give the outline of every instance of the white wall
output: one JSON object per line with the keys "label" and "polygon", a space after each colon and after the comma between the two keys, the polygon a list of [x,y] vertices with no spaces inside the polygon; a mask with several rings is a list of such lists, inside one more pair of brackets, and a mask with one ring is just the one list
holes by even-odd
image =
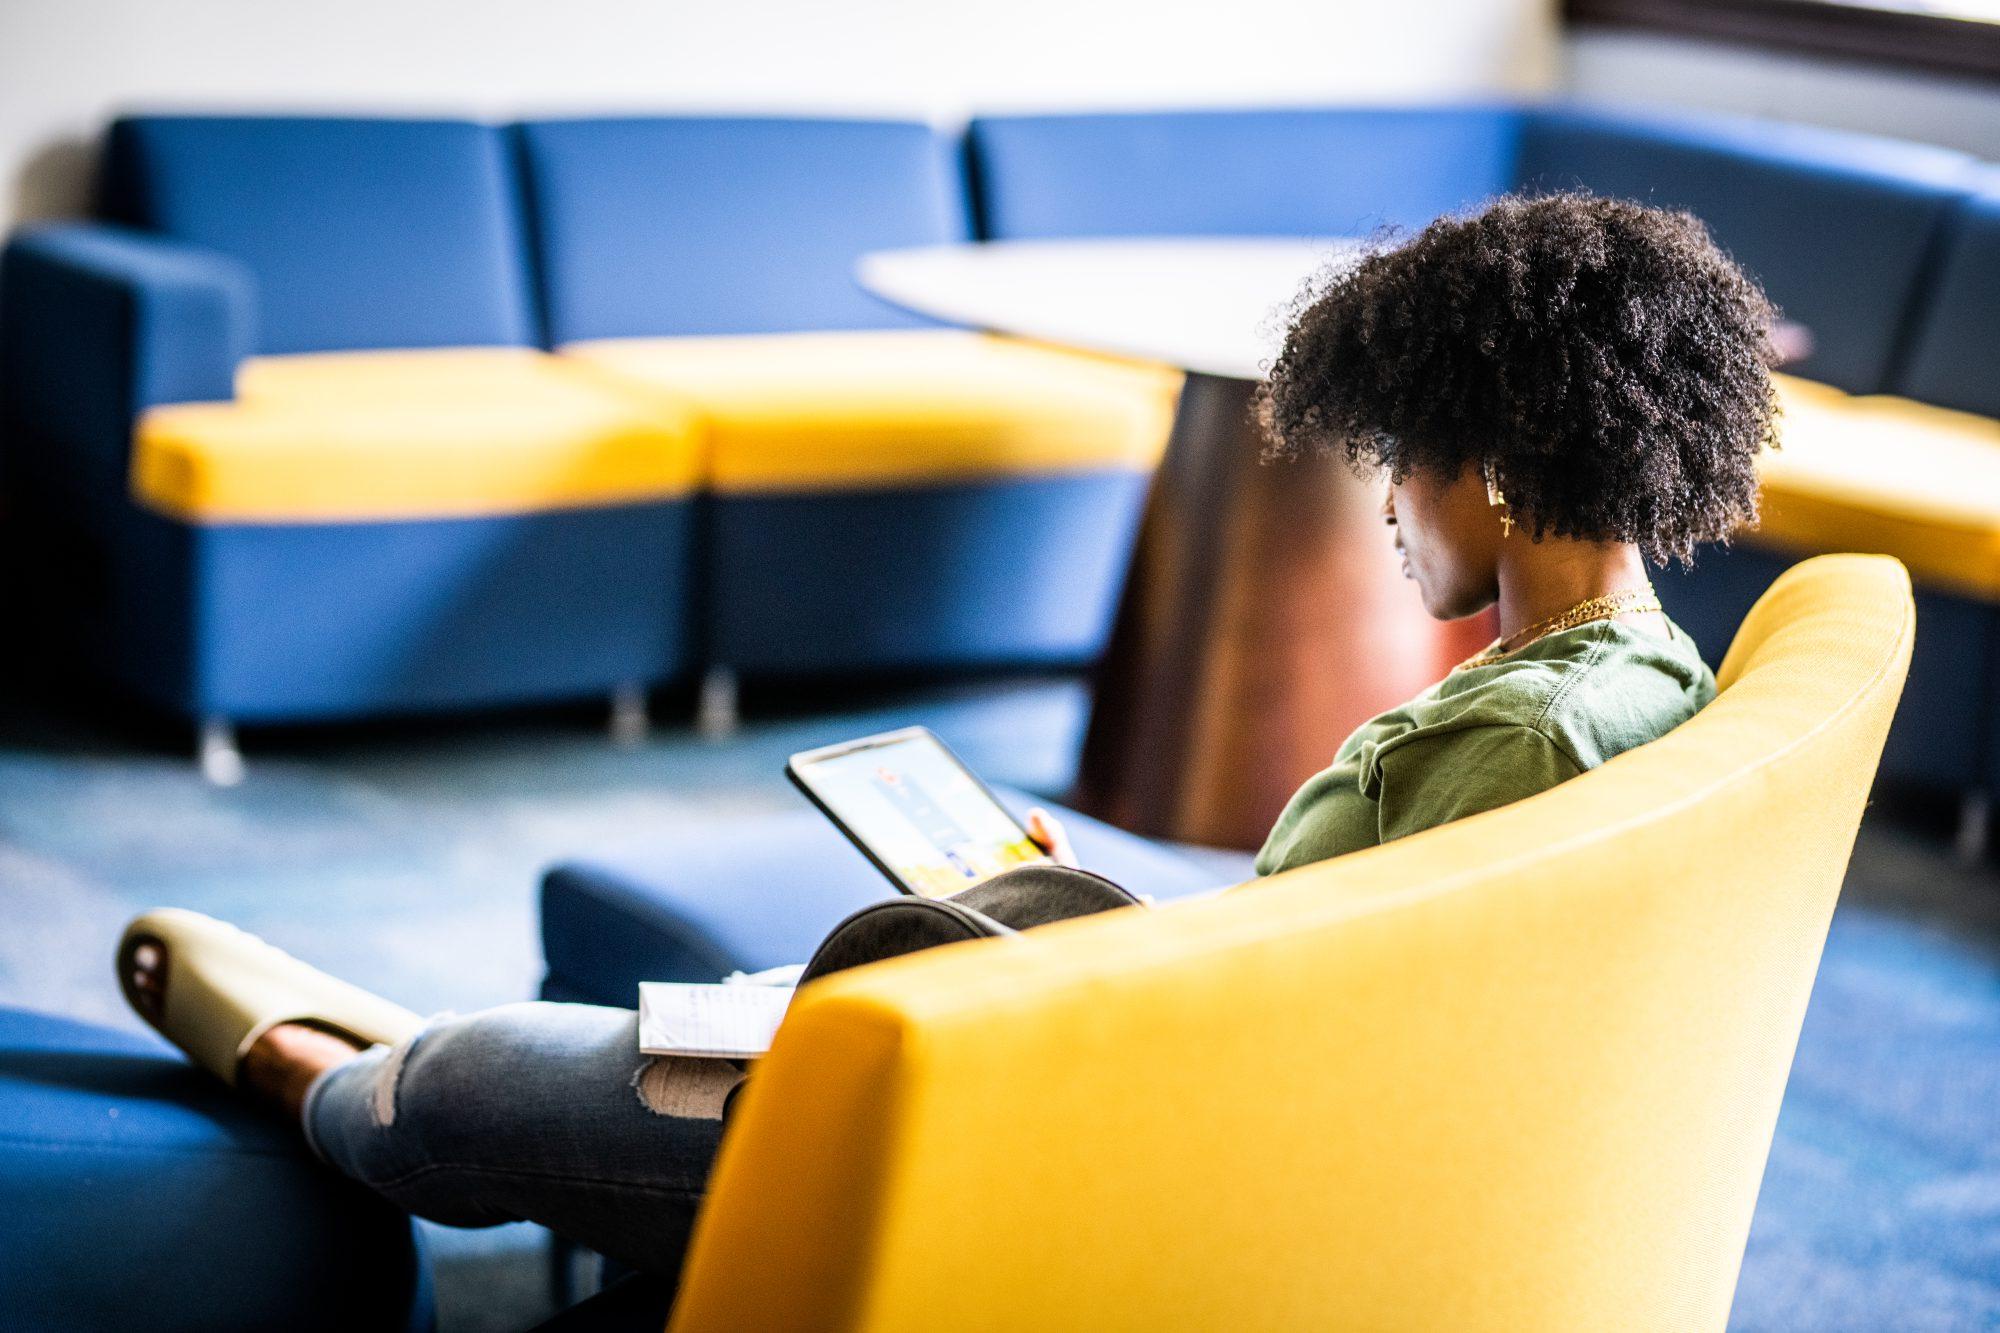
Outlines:
{"label": "white wall", "polygon": [[951,123],[975,110],[1304,101],[1386,101],[1545,90],[1553,80],[1557,45],[1551,0],[803,0],[0,0],[0,222],[77,212],[86,198],[91,143],[109,116],[123,108],[306,108],[467,113],[498,118],[549,111],[720,108],[911,114]]}
{"label": "white wall", "polygon": [[1679,104],[1726,112],[1742,112],[1872,132],[1955,147],[2000,162],[2000,86],[1920,72],[1683,39],[1622,32],[1584,30],[1563,42],[1562,90],[1576,96],[1604,100]]}

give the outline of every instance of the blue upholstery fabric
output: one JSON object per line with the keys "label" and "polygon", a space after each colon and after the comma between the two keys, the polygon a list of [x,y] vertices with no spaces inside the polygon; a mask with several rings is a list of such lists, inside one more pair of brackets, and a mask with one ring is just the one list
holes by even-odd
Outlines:
{"label": "blue upholstery fabric", "polygon": [[957,241],[968,235],[963,180],[944,140],[926,125],[892,122],[680,117],[643,119],[546,121],[520,126],[549,339],[552,345],[594,338],[897,327],[925,323],[867,294],[853,278],[854,260],[869,250]]}
{"label": "blue upholstery fabric", "polygon": [[1884,388],[1920,277],[1953,203],[1964,194],[1974,166],[1965,155],[1939,148],[1774,122],[1565,108],[1466,107],[1402,110],[1347,108],[988,118],[972,124],[970,143],[983,232],[996,237],[1133,234],[1354,234],[1387,222],[1409,227],[1511,188],[1575,188],[1691,208],[1709,222],[1720,242],[1761,277],[1788,315],[1811,330],[1817,350],[1793,369],[1854,391]]}
{"label": "blue upholstery fabric", "polygon": [[254,335],[254,281],[244,266],[221,255],[147,234],[91,224],[66,224],[27,229],[15,235],[0,256],[0,409],[5,411],[7,492],[19,496],[25,476],[64,490],[73,501],[89,495],[99,504],[116,503],[125,493],[133,422],[139,410],[160,403],[230,398],[237,363],[251,351]]}
{"label": "blue upholstery fabric", "polygon": [[[2000,788],[2000,757],[1994,735],[1996,667],[2000,667],[2000,608],[1921,588],[1915,594],[1921,631],[1916,638],[1907,685],[1887,742],[1879,772],[1886,779],[1953,793],[1986,784]],[[1705,548],[1691,572],[1656,571],[1655,584],[1667,612],[1697,641],[1712,666],[1718,666],[1746,612],[1778,575],[1797,561],[1798,555],[1741,544],[1728,548]]]}
{"label": "blue upholstery fabric", "polygon": [[17,1009],[0,1009],[0,1323],[21,1330],[143,1327],[153,1333],[265,1329],[427,1329],[431,1313],[427,1276],[407,1216],[315,1162],[299,1136],[228,1091],[155,1040]]}
{"label": "blue upholstery fabric", "polygon": [[179,717],[218,716],[245,723],[325,720],[598,696],[626,683],[658,684],[691,670],[692,502],[674,502],[489,518],[416,522],[200,527],[126,508],[95,526],[42,505],[16,507],[0,530],[8,567],[40,569],[13,590],[24,620],[39,627],[15,646],[17,654],[81,669]]}
{"label": "blue upholstery fabric", "polygon": [[[557,865],[544,876],[541,899],[542,937],[548,970],[543,997],[633,1007],[640,980],[712,981],[736,969],[753,970],[806,960],[828,930],[849,912],[893,895],[890,885],[819,812],[803,805],[796,810],[723,824],[708,837],[636,844]],[[1222,886],[1214,872],[1171,850],[1074,812],[1057,810],[1082,863],[1132,890],[1165,899]],[[995,792],[1018,817],[1036,801],[1021,793],[999,787]]]}
{"label": "blue upholstery fabric", "polygon": [[127,526],[106,619],[114,637],[96,651],[133,691],[185,715],[215,714],[246,722],[331,718],[596,695],[624,682],[664,682],[687,668],[692,504],[671,501],[571,511],[433,521],[200,527],[138,513]]}
{"label": "blue upholstery fabric", "polygon": [[1550,109],[1528,117],[1517,175],[1521,186],[1543,190],[1584,186],[1595,192],[1690,209],[1707,222],[1718,243],[1760,278],[1787,318],[1803,324],[1813,337],[1814,352],[1786,369],[1859,393],[1885,389],[1899,337],[1911,313],[1920,274],[1954,204],[1964,196],[1973,167],[1967,156],[1945,149],[1799,125],[1674,113],[1673,117],[1583,109]]}
{"label": "blue upholstery fabric", "polygon": [[905,489],[715,496],[709,500],[705,651],[708,661],[746,673],[791,674],[976,665],[1074,665],[1094,660],[1105,642],[1148,483],[1146,473],[1112,470]]}
{"label": "blue upholstery fabric", "polygon": [[515,174],[501,129],[456,121],[222,116],[149,116],[119,120],[112,128],[104,165],[103,200],[108,216],[235,257],[257,275],[258,352],[525,343],[534,337]]}
{"label": "blue upholstery fabric", "polygon": [[998,238],[1106,235],[1229,234],[1356,235],[1387,223],[1410,228],[1510,187],[1519,136],[1519,114],[1504,107],[1469,106],[1401,109],[1352,107],[1290,110],[1233,110],[983,118],[972,122],[969,141],[983,234]]}
{"label": "blue upholstery fabric", "polygon": [[1966,201],[1954,217],[1926,302],[1915,329],[1910,353],[1892,389],[1896,393],[1953,408],[2000,417],[2000,356],[1994,349],[2000,334],[2000,169],[1989,169],[1983,176],[1982,188]]}

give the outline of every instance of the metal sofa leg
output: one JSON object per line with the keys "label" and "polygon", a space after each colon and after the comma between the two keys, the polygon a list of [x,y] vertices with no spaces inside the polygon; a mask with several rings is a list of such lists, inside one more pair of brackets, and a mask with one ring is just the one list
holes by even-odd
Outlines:
{"label": "metal sofa leg", "polygon": [[552,1306],[559,1311],[575,1303],[578,1295],[575,1279],[575,1263],[580,1247],[562,1236],[551,1234],[549,1238],[548,1259],[548,1275],[549,1295]]}
{"label": "metal sofa leg", "polygon": [[245,774],[244,760],[237,743],[234,727],[226,718],[211,716],[203,719],[199,725],[197,745],[197,763],[203,777],[214,786],[224,788],[236,786],[243,781]]}
{"label": "metal sofa leg", "polygon": [[581,1301],[588,1300],[604,1289],[610,1282],[604,1257],[586,1246],[550,1232],[548,1256],[549,1297],[554,1308],[560,1312]]}
{"label": "metal sofa leg", "polygon": [[734,734],[740,724],[738,679],[734,671],[725,667],[710,667],[701,682],[695,722],[697,732],[707,739],[724,739]]}
{"label": "metal sofa leg", "polygon": [[643,684],[629,682],[615,687],[610,696],[609,733],[613,743],[621,747],[631,747],[643,743],[650,730],[650,718],[647,692]]}
{"label": "metal sofa leg", "polygon": [[1962,865],[1973,865],[1982,862],[1989,851],[1992,815],[1992,793],[1984,788],[1977,788],[1963,794],[1960,803],[1958,825],[1954,841],[1955,854]]}

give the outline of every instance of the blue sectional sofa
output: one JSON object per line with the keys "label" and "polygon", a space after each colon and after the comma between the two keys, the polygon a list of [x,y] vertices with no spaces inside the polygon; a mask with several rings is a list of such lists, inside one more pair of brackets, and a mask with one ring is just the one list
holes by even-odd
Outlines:
{"label": "blue sectional sofa", "polygon": [[[8,533],[49,572],[30,589],[94,670],[164,708],[215,722],[320,718],[611,692],[683,677],[1088,662],[1102,645],[1150,465],[1164,442],[1176,381],[1170,373],[930,326],[863,293],[851,265],[867,249],[953,241],[1121,234],[1332,234],[1411,226],[1505,190],[1582,187],[1695,209],[1810,337],[1787,394],[1840,389],[1863,416],[1903,400],[1897,442],[1962,458],[1997,408],[1990,354],[2000,216],[1990,170],[1949,150],[1774,122],[1563,105],[1481,105],[981,117],[959,139],[903,122],[689,117],[546,121],[503,127],[444,121],[142,116],[115,125],[107,147],[103,222],[25,230],[0,258],[0,375]],[[1718,651],[1755,592],[1797,555],[1840,546],[1890,550],[1917,571],[1926,629],[1884,772],[1970,793],[2000,770],[1991,686],[2000,502],[1968,514],[1965,480],[1857,478],[1851,449],[1821,473],[1792,463],[1772,471],[1766,530],[1662,583],[1672,611]],[[1924,403],[1980,415],[1921,417]]]}
{"label": "blue sectional sofa", "polygon": [[1643,114],[1594,108],[1477,106],[1390,110],[1345,108],[992,118],[973,121],[968,140],[986,235],[997,238],[1124,234],[1367,234],[1384,227],[1411,228],[1508,190],[1580,188],[1693,210],[1708,223],[1720,242],[1760,276],[1789,315],[1810,329],[1815,350],[1790,370],[1859,393],[1887,389],[1892,355],[1920,301],[1920,280],[1932,249],[1966,193],[1973,161],[1952,150],[1810,127],[1687,114]]}
{"label": "blue sectional sofa", "polygon": [[[965,178],[953,144],[926,126],[891,122],[654,118],[493,126],[449,121],[139,116],[114,125],[105,154],[102,221],[26,229],[0,258],[0,375],[10,536],[56,576],[37,583],[45,619],[95,673],[222,736],[230,723],[322,719],[640,690],[702,670],[785,672],[1088,662],[1103,641],[1147,473],[1164,444],[1179,378],[1172,373],[926,325],[863,294],[850,273],[861,252],[970,236]],[[1037,582],[1066,592],[995,615],[976,613]]]}
{"label": "blue sectional sofa", "polygon": [[773,675],[1005,664],[1072,665],[1093,659],[1105,635],[1148,474],[1169,428],[1176,376],[938,328],[866,294],[851,275],[856,258],[872,249],[966,242],[974,233],[957,145],[920,124],[657,118],[534,122],[519,127],[551,348],[627,389],[695,405],[705,427],[704,537],[698,572],[702,660],[711,670]]}
{"label": "blue sectional sofa", "polygon": [[[30,229],[11,242],[0,270],[0,377],[6,401],[6,496],[23,550],[88,573],[49,588],[46,608],[94,669],[140,697],[184,715],[246,722],[351,716],[583,694],[672,677],[690,664],[687,616],[695,443],[685,422],[655,420],[611,393],[525,355],[538,335],[509,137],[494,127],[448,122],[158,117],[114,125],[103,166],[106,222]],[[489,348],[521,363],[520,388],[494,375],[471,396],[346,384],[254,394],[237,380],[254,359],[318,354],[323,379],[342,369],[324,354],[379,348]]]}

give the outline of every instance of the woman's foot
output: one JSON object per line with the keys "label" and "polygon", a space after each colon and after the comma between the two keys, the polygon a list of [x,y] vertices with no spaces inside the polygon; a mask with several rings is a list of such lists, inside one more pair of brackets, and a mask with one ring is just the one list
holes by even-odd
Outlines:
{"label": "woman's foot", "polygon": [[292,1114],[299,1110],[313,1078],[374,1044],[394,1045],[416,1034],[423,1025],[418,1015],[317,969],[226,922],[181,909],[159,909],[140,916],[128,926],[117,953],[118,983],[141,1018],[218,1078]]}
{"label": "woman's foot", "polygon": [[[347,1038],[303,1022],[286,1022],[273,1025],[260,1034],[243,1054],[236,1069],[236,1085],[252,1097],[295,1119],[302,1114],[305,1096],[312,1082],[322,1073],[354,1057],[363,1047]],[[140,937],[126,952],[128,993],[142,1017],[157,1025],[163,1020],[170,977],[170,956],[165,943],[154,937]]]}
{"label": "woman's foot", "polygon": [[281,1023],[266,1030],[253,1042],[239,1064],[238,1085],[243,1091],[295,1121],[302,1118],[307,1091],[318,1076],[356,1056],[363,1049],[344,1037],[301,1023]]}

